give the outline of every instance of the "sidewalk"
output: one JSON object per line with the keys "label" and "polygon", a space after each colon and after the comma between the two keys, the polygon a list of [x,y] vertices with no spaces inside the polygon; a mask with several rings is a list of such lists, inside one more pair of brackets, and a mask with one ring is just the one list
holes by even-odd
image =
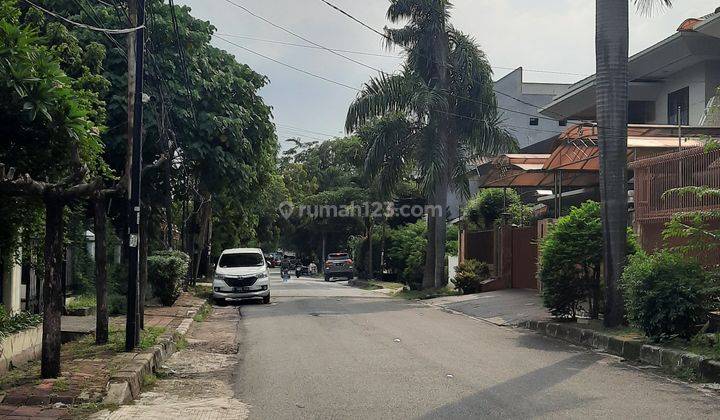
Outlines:
{"label": "sidewalk", "polygon": [[427,300],[425,302],[434,306],[468,315],[500,326],[514,326],[529,320],[543,320],[551,317],[549,312],[543,307],[541,299],[537,291],[524,289],[509,289],[470,295],[441,297]]}
{"label": "sidewalk", "polygon": [[[61,356],[62,375],[58,378],[43,380],[39,378],[40,361],[32,362],[21,368],[12,370],[0,382],[6,389],[0,391],[0,419],[23,419],[27,418],[42,419],[72,418],[78,409],[91,409],[101,404],[107,393],[108,385],[112,375],[122,368],[121,364],[128,354],[123,354],[125,316],[111,318],[110,325],[111,333],[109,343],[103,346],[94,346],[94,336],[89,336],[80,340],[63,344]],[[152,347],[163,332],[174,332],[184,321],[188,322],[205,300],[184,292],[172,307],[160,307],[150,306],[145,308],[145,347]]]}

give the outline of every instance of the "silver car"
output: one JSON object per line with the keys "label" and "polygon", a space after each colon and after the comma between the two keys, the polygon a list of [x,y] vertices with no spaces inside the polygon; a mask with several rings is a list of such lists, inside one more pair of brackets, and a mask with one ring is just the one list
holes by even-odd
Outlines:
{"label": "silver car", "polygon": [[324,273],[325,281],[330,281],[331,278],[338,277],[343,277],[350,280],[354,277],[353,266],[353,262],[348,253],[331,253],[325,262],[324,267]]}
{"label": "silver car", "polygon": [[269,276],[267,265],[262,250],[255,248],[239,248],[224,250],[218,261],[213,281],[213,300],[218,303],[223,303],[228,299],[242,299],[261,298],[265,304],[270,303]]}

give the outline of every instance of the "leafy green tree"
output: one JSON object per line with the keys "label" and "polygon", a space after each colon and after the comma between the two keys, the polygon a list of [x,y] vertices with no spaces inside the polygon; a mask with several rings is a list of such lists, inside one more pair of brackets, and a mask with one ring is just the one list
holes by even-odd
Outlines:
{"label": "leafy green tree", "polygon": [[[100,111],[98,93],[84,87],[104,85],[88,68],[78,68],[79,79],[68,76],[61,67],[69,65],[67,60],[73,52],[84,51],[65,36],[61,27],[50,25],[42,29],[57,35],[61,42],[51,43],[54,37],[41,38],[37,35],[42,23],[36,14],[29,13],[28,25],[21,25],[21,13],[13,0],[2,0],[2,9],[5,13],[0,18],[0,92],[0,124],[4,141],[0,150],[0,195],[26,198],[30,203],[42,203],[45,209],[42,372],[42,377],[56,377],[60,372],[60,318],[62,305],[61,278],[63,255],[64,223],[63,213],[67,205],[78,198],[87,196],[102,185],[97,181],[110,172],[102,159],[103,145],[100,139],[104,114]],[[102,49],[93,44],[84,50],[88,55],[98,58],[102,56]]]}
{"label": "leafy green tree", "polygon": [[[386,184],[411,163],[419,174],[423,191],[429,202],[445,210],[450,183],[462,192],[467,192],[465,164],[470,157],[513,149],[516,143],[499,125],[490,67],[484,54],[470,37],[451,27],[448,23],[451,5],[449,1],[392,0],[387,14],[392,23],[407,22],[403,28],[386,30],[387,42],[405,50],[407,58],[403,71],[395,75],[381,75],[370,80],[350,107],[346,122],[347,131],[355,131],[367,124],[378,124],[367,159],[368,170],[373,175],[380,175]],[[446,285],[444,261],[445,253],[446,216],[428,217],[428,232],[427,263],[424,276],[424,288]]]}

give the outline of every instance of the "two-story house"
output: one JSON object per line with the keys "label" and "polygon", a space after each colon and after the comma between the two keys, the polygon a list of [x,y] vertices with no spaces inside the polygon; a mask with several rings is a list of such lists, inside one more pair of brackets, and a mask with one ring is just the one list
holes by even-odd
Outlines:
{"label": "two-story house", "polygon": [[[694,126],[708,124],[706,116],[708,105],[717,94],[717,89],[720,84],[720,7],[716,12],[703,17],[687,19],[680,25],[675,33],[662,41],[630,57],[628,65],[629,75],[629,124],[690,125]],[[571,120],[596,120],[595,75],[578,82],[541,109],[539,113],[552,118],[565,118]]]}

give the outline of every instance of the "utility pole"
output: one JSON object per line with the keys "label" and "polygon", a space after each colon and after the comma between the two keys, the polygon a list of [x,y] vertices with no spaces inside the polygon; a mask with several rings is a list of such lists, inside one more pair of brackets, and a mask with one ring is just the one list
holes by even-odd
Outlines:
{"label": "utility pole", "polygon": [[129,200],[127,217],[129,240],[128,255],[129,259],[125,351],[132,351],[139,343],[139,269],[139,255],[140,213],[141,209],[140,196],[142,156],[143,88],[144,38],[145,8],[145,0],[128,0],[130,18],[134,26],[139,27],[136,31],[131,32],[128,37],[128,102],[128,111],[133,113],[128,118],[131,141],[129,145],[131,152],[130,177],[128,184],[128,196]]}

